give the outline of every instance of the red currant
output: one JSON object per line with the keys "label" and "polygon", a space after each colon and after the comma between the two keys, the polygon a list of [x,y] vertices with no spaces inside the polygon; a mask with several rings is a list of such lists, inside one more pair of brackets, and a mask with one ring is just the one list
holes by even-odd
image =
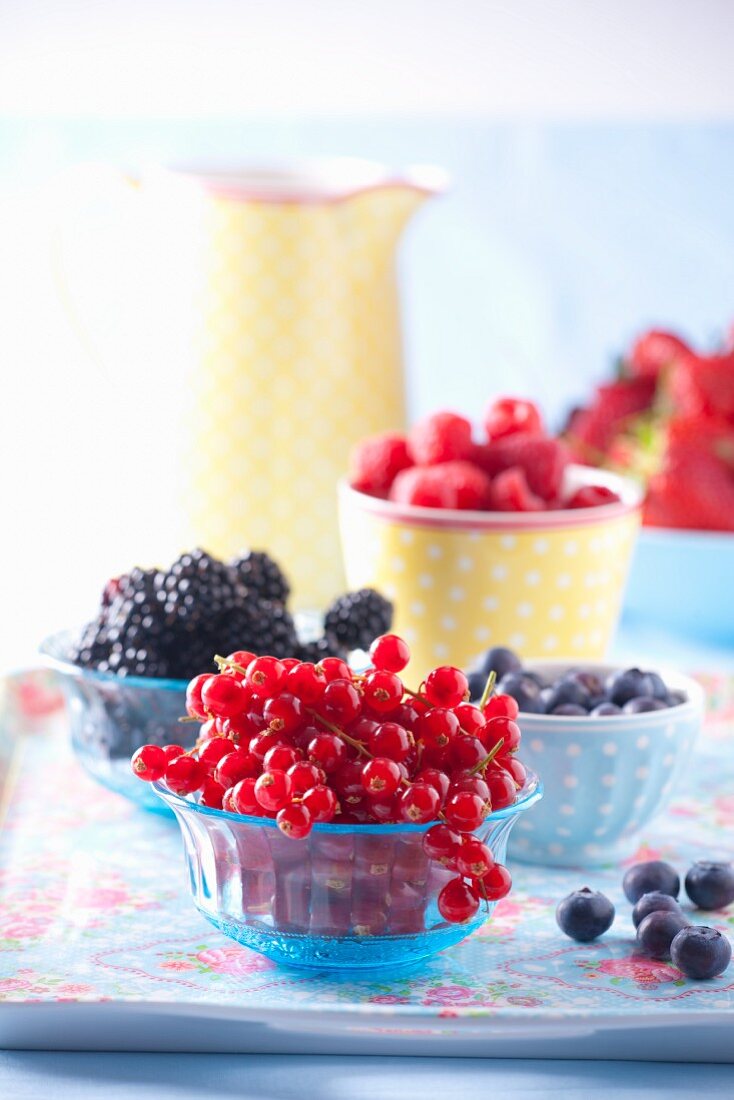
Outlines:
{"label": "red currant", "polygon": [[303,760],[299,760],[286,770],[291,782],[294,797],[303,795],[306,791],[314,787],[322,785],[325,779],[325,773],[314,764]]}
{"label": "red currant", "polygon": [[162,777],[168,763],[164,750],[159,746],[152,744],[147,744],[138,749],[134,754],[131,761],[132,769],[138,778],[151,782],[158,780]]}
{"label": "red currant", "polygon": [[422,843],[424,852],[428,857],[437,861],[450,870],[456,870],[456,859],[462,839],[460,834],[450,829],[447,825],[441,823],[433,826],[425,833]]}
{"label": "red currant", "polygon": [[505,717],[515,721],[519,713],[519,704],[512,696],[503,694],[491,695],[484,706],[484,715],[486,719],[498,717]]}
{"label": "red currant", "polygon": [[386,757],[397,762],[403,762],[408,756],[414,744],[413,737],[401,725],[391,721],[375,726],[369,737],[369,750],[375,756]]}
{"label": "red currant", "polygon": [[481,879],[481,889],[488,900],[493,901],[501,900],[510,892],[512,881],[510,873],[504,865],[495,863],[485,876]]}
{"label": "red currant", "polygon": [[392,711],[401,701],[404,693],[403,684],[399,677],[393,673],[381,670],[374,670],[366,674],[363,684],[363,696],[365,701],[375,713],[382,715]]}
{"label": "red currant", "polygon": [[327,683],[327,677],[323,667],[305,662],[296,665],[288,672],[285,681],[285,688],[303,703],[308,706],[314,705],[322,696]]}
{"label": "red currant", "polygon": [[263,716],[270,729],[282,733],[288,734],[293,733],[303,724],[304,714],[301,702],[297,697],[284,692],[280,695],[268,699],[263,709]]}
{"label": "red currant", "polygon": [[300,751],[293,746],[284,744],[277,744],[270,748],[263,759],[263,763],[266,770],[271,770],[275,769],[280,770],[287,771],[296,763],[302,760],[302,755]]}
{"label": "red currant", "polygon": [[178,756],[183,755],[185,751],[182,745],[176,744],[169,744],[163,747],[163,751],[167,762],[177,758]]}
{"label": "red currant", "polygon": [[266,811],[278,811],[289,801],[292,795],[291,780],[284,771],[272,771],[264,772],[256,781],[254,790],[258,802]]}
{"label": "red currant", "polygon": [[290,657],[288,658],[281,658],[281,662],[285,670],[286,674],[296,667],[300,663],[298,659],[294,657]]}
{"label": "red currant", "polygon": [[441,769],[428,767],[423,769],[416,774],[415,781],[420,782],[427,783],[435,789],[439,795],[441,806],[449,793],[450,783],[449,777]]}
{"label": "red currant", "polygon": [[261,656],[254,659],[247,667],[246,681],[260,696],[272,696],[279,690],[287,672],[279,660],[271,656]]}
{"label": "red currant", "polygon": [[383,799],[388,799],[397,789],[401,779],[401,772],[396,763],[392,760],[385,757],[375,757],[367,762],[362,770],[361,777],[362,784],[367,794]]}
{"label": "red currant", "polygon": [[249,753],[237,750],[220,758],[213,772],[213,778],[226,789],[235,785],[242,779],[250,777],[257,777],[260,773],[261,769],[259,761]]}
{"label": "red currant", "polygon": [[281,808],[277,815],[276,820],[279,829],[287,836],[293,839],[303,839],[311,832],[312,820],[309,810],[303,803],[291,803]]}
{"label": "red currant", "polygon": [[308,744],[308,752],[309,760],[328,773],[333,771],[346,760],[346,752],[345,743],[335,734],[324,732],[316,735]]}
{"label": "red currant", "polygon": [[451,746],[451,757],[454,767],[471,769],[487,757],[487,751],[481,741],[476,737],[461,735],[453,739]]}
{"label": "red currant", "polygon": [[333,789],[325,785],[317,785],[306,791],[302,797],[302,804],[307,807],[314,823],[330,822],[339,810],[339,802]]}
{"label": "red currant", "polygon": [[227,718],[238,714],[244,711],[248,700],[247,696],[240,683],[231,677],[222,675],[209,677],[203,685],[201,695],[203,705],[206,711],[218,717]]}
{"label": "red currant", "polygon": [[167,764],[164,773],[164,781],[171,791],[182,796],[188,795],[198,789],[203,783],[207,776],[206,768],[197,760],[190,756],[180,756]]}
{"label": "red currant", "polygon": [[513,720],[503,717],[497,717],[488,721],[482,736],[483,743],[488,751],[495,747],[502,738],[503,743],[501,751],[503,756],[516,752],[519,747],[521,739],[521,732],[519,727]]}
{"label": "red currant", "polygon": [[328,682],[340,679],[352,680],[352,671],[348,664],[340,658],[332,657],[326,657],[321,660],[318,665],[322,670]]}
{"label": "red currant", "polygon": [[487,812],[484,802],[477,794],[466,791],[459,791],[449,795],[444,807],[444,814],[447,825],[461,833],[473,832],[482,824]]}
{"label": "red currant", "polygon": [[516,756],[509,756],[507,757],[501,757],[497,758],[498,765],[508,772],[512,777],[518,790],[522,789],[526,781],[527,774],[525,766],[522,763]]}
{"label": "red currant", "polygon": [[218,763],[220,759],[232,752],[234,747],[232,742],[227,737],[217,736],[208,740],[199,748],[198,757],[199,761],[208,773],[212,772]]}
{"label": "red currant", "polygon": [[332,721],[342,725],[349,725],[361,712],[361,697],[351,680],[343,679],[335,679],[328,683],[323,694],[320,707]]}
{"label": "red currant", "polygon": [[515,782],[511,775],[503,769],[498,768],[489,770],[486,775],[486,781],[489,789],[491,804],[494,810],[499,810],[511,805],[516,801],[517,789]]}
{"label": "red currant", "polygon": [[455,708],[454,712],[460,724],[461,729],[464,734],[469,736],[480,737],[486,725],[486,720],[484,715],[480,709],[470,703],[465,702],[460,704]]}
{"label": "red currant", "polygon": [[379,799],[369,799],[369,807],[371,816],[379,823],[383,824],[395,822],[400,820],[400,814],[398,806],[399,798],[393,797],[385,800]]}
{"label": "red currant", "polygon": [[461,875],[477,880],[485,877],[494,865],[494,860],[489,847],[475,837],[466,837],[458,850],[456,857],[457,868]]}
{"label": "red currant", "polygon": [[441,752],[447,748],[451,740],[459,731],[459,722],[453,711],[443,708],[434,708],[420,716],[415,726],[414,733],[416,740],[422,743],[426,751]]}
{"label": "red currant", "polygon": [[241,781],[233,788],[230,800],[236,812],[244,815],[253,816],[259,816],[261,813],[261,808],[256,797],[255,792],[256,778],[250,777]]}
{"label": "red currant", "polygon": [[221,731],[222,735],[229,737],[237,744],[248,741],[258,733],[263,726],[262,720],[251,714],[242,714],[225,719],[222,724]]}
{"label": "red currant", "polygon": [[464,770],[452,774],[452,781],[450,790],[450,794],[454,794],[462,791],[466,791],[477,795],[485,805],[487,813],[491,808],[490,794],[489,787],[484,777],[478,773],[473,774]]}
{"label": "red currant", "polygon": [[205,779],[199,799],[199,804],[215,809],[221,809],[225,790],[223,786],[210,776]]}
{"label": "red currant", "polygon": [[410,649],[406,642],[396,634],[386,634],[375,639],[370,648],[369,653],[372,664],[375,668],[393,673],[399,673],[407,666],[410,660]]}
{"label": "red currant", "polygon": [[451,666],[439,666],[430,672],[425,681],[423,689],[423,694],[434,707],[441,707],[452,708],[469,698],[469,690],[468,681],[463,671]]}
{"label": "red currant", "polygon": [[479,899],[473,887],[466,883],[460,878],[456,878],[449,881],[440,892],[437,903],[440,914],[448,923],[465,923],[475,916],[479,908]]}
{"label": "red currant", "polygon": [[363,766],[360,760],[355,759],[344,762],[331,776],[331,784],[339,797],[349,808],[353,808],[364,801],[365,795],[365,790],[362,779]]}
{"label": "red currant", "polygon": [[233,813],[237,812],[232,800],[235,787],[230,787],[225,792],[222,799],[222,809],[226,812]]}
{"label": "red currant", "polygon": [[249,746],[249,752],[259,760],[263,761],[269,750],[275,746],[285,744],[291,744],[290,738],[283,734],[276,731],[266,729],[251,739]]}
{"label": "red currant", "polygon": [[199,718],[203,720],[207,717],[206,711],[202,699],[202,689],[205,683],[210,679],[214,678],[213,674],[200,674],[192,679],[189,683],[186,690],[186,711],[189,716]]}
{"label": "red currant", "polygon": [[403,702],[389,714],[389,720],[401,726],[410,732],[412,732],[423,710],[419,710],[414,703]]}
{"label": "red currant", "polygon": [[401,794],[399,801],[399,811],[402,819],[412,824],[422,824],[434,820],[440,810],[440,797],[438,791],[428,783],[414,783]]}

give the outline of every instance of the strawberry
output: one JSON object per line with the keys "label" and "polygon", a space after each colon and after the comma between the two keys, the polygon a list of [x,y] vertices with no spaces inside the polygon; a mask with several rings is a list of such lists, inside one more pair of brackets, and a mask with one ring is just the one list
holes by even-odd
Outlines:
{"label": "strawberry", "polygon": [[650,408],[654,398],[656,385],[653,377],[623,379],[597,388],[595,399],[587,408],[578,410],[573,414],[566,432],[566,437],[574,455],[579,461],[600,464],[617,435],[624,431],[635,417]]}
{"label": "strawberry", "polygon": [[734,350],[720,355],[700,356],[690,353],[676,361],[670,384],[672,398],[676,409],[685,415],[695,415],[703,413],[718,414],[734,421]]}
{"label": "strawberry", "polygon": [[439,412],[428,417],[414,426],[409,435],[409,447],[414,462],[419,465],[428,466],[451,461],[469,459],[472,449],[472,426],[469,420],[450,412]]}
{"label": "strawberry", "polygon": [[552,501],[559,496],[564,472],[569,461],[568,448],[559,440],[535,434],[516,434],[482,445],[476,445],[473,452],[473,461],[492,477],[513,467],[521,468],[531,492],[546,502]]}
{"label": "strawberry", "polygon": [[368,438],[361,442],[353,449],[350,459],[350,485],[359,491],[381,495],[387,494],[397,473],[413,465],[405,437],[395,432],[385,432]]}
{"label": "strawberry", "polygon": [[390,494],[390,499],[400,503],[426,507],[479,510],[488,507],[490,496],[490,480],[484,472],[469,462],[457,461],[431,466],[417,466],[400,473],[394,481]]}
{"label": "strawberry", "polygon": [[650,482],[644,517],[647,525],[694,529],[734,531],[734,440],[729,426],[713,418],[691,417],[676,419],[670,423],[667,448],[662,469]]}
{"label": "strawberry", "polygon": [[650,330],[639,337],[633,346],[626,361],[632,377],[657,379],[663,370],[673,366],[681,356],[690,354],[690,348],[675,334],[658,330]]}
{"label": "strawberry", "polygon": [[545,504],[543,500],[532,492],[529,486],[524,469],[520,467],[511,467],[498,474],[491,485],[490,501],[492,508],[498,511],[523,512],[531,512],[544,510]]}
{"label": "strawberry", "polygon": [[487,409],[484,422],[488,441],[493,441],[511,435],[521,433],[544,434],[544,427],[541,414],[536,405],[529,401],[517,398],[508,397],[495,400]]}

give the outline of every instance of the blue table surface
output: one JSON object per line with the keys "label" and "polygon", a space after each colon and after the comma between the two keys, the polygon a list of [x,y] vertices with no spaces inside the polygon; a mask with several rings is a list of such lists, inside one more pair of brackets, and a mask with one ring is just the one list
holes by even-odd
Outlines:
{"label": "blue table surface", "polygon": [[[154,1096],[156,1100],[199,1100],[203,1092],[222,1098],[231,1096],[251,1100],[293,1100],[297,1097],[316,1097],[320,1100],[405,1100],[413,1095],[474,1100],[504,1089],[514,1099],[593,1095],[596,1100],[622,1096],[689,1097],[700,1090],[710,1097],[734,1097],[734,1065],[594,1061],[300,1056],[0,1051],[0,1097],[24,1100],[54,1094],[55,1100]],[[734,650],[623,627],[613,648],[612,660],[639,659],[649,656],[652,662],[692,669],[734,669]]]}

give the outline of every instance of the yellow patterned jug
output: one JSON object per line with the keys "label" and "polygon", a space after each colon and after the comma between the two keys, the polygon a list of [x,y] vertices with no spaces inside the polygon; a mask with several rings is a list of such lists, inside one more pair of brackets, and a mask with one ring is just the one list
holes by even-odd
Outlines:
{"label": "yellow patterned jug", "polygon": [[[366,434],[403,427],[405,415],[395,251],[401,228],[426,197],[444,188],[443,174],[436,168],[415,168],[395,176],[380,165],[348,158],[299,163],[273,170],[213,171],[161,169],[140,176],[128,192],[109,252],[130,253],[135,235],[124,219],[143,227],[144,259],[129,270],[129,286],[116,294],[118,301],[139,294],[138,317],[157,338],[159,356],[174,356],[177,379],[176,399],[166,399],[175,487],[177,540],[226,556],[245,546],[269,549],[292,576],[296,606],[323,606],[343,585],[334,490],[346,467],[351,445]],[[169,371],[172,364],[148,362],[138,386],[154,385],[155,371]],[[159,335],[178,327],[178,342]],[[90,317],[90,285],[82,323]]]}

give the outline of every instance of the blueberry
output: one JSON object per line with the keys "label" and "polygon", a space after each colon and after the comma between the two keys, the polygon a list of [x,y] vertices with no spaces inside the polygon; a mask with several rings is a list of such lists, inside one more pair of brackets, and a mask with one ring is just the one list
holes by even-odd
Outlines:
{"label": "blueberry", "polygon": [[604,684],[600,676],[589,670],[570,670],[563,679],[575,681],[584,688],[588,695],[599,700],[605,697]]}
{"label": "blueberry", "polygon": [[654,685],[649,675],[636,668],[632,668],[612,674],[607,678],[606,687],[609,701],[621,706],[630,700],[642,696],[652,696],[654,691]]}
{"label": "blueberry", "polygon": [[477,664],[477,668],[484,675],[485,681],[490,672],[494,671],[498,681],[510,673],[518,673],[522,671],[521,661],[513,651],[505,647],[493,647],[488,650]]}
{"label": "blueberry", "polygon": [[536,671],[523,668],[522,673],[524,676],[532,681],[541,689],[545,688],[549,686],[543,675]]}
{"label": "blueberry", "polygon": [[717,930],[709,927],[692,925],[680,930],[674,938],[671,945],[671,957],[674,965],[688,978],[698,980],[713,978],[724,972],[729,964],[732,953],[731,945],[728,939]]}
{"label": "blueberry", "polygon": [[689,898],[698,908],[706,910],[715,910],[724,908],[734,901],[734,865],[729,862],[696,861],[685,876],[685,889]]}
{"label": "blueberry", "polygon": [[626,871],[623,880],[623,890],[628,900],[634,904],[646,893],[656,891],[669,895],[674,898],[678,897],[680,886],[680,879],[674,868],[668,863],[661,861],[649,861],[635,864]]}
{"label": "blueberry", "polygon": [[668,692],[668,704],[670,707],[680,705],[687,701],[687,697],[684,692],[677,690],[673,690]]}
{"label": "blueberry", "polygon": [[480,700],[486,683],[487,677],[480,671],[472,671],[467,674],[467,678],[470,692],[471,701]]}
{"label": "blueberry", "polygon": [[636,903],[632,913],[633,922],[636,928],[649,915],[654,912],[665,911],[677,913],[682,913],[680,905],[672,896],[658,891],[652,891],[642,895]]}
{"label": "blueberry", "polygon": [[666,703],[668,702],[668,689],[662,678],[658,673],[651,671],[647,671],[646,675],[648,676],[652,684],[652,696]]}
{"label": "blueberry", "polygon": [[584,712],[588,710],[590,695],[587,689],[576,680],[569,677],[563,677],[552,686],[550,694],[546,702],[547,712],[555,712],[557,707],[566,704],[572,704],[581,708]]}
{"label": "blueberry", "polygon": [[587,712],[584,707],[574,703],[562,703],[549,712],[554,715],[575,716],[586,716]]}
{"label": "blueberry", "polygon": [[689,927],[689,923],[682,911],[652,911],[640,923],[637,930],[637,942],[640,949],[643,953],[655,959],[669,959],[672,941],[681,930]]}
{"label": "blueberry", "polygon": [[584,943],[591,942],[608,930],[614,920],[615,910],[610,900],[601,893],[585,887],[570,894],[559,903],[556,912],[556,920],[561,930],[572,939]]}
{"label": "blueberry", "polygon": [[631,714],[649,712],[667,708],[667,703],[664,702],[651,696],[641,696],[630,699],[623,705],[623,712]]}
{"label": "blueberry", "polygon": [[521,711],[528,713],[542,713],[542,707],[540,699],[540,688],[534,679],[522,673],[508,673],[500,682],[497,689],[499,693],[510,695],[516,700]]}
{"label": "blueberry", "polygon": [[621,708],[612,703],[606,702],[602,702],[593,708],[590,713],[596,716],[607,716],[621,714],[622,712]]}

